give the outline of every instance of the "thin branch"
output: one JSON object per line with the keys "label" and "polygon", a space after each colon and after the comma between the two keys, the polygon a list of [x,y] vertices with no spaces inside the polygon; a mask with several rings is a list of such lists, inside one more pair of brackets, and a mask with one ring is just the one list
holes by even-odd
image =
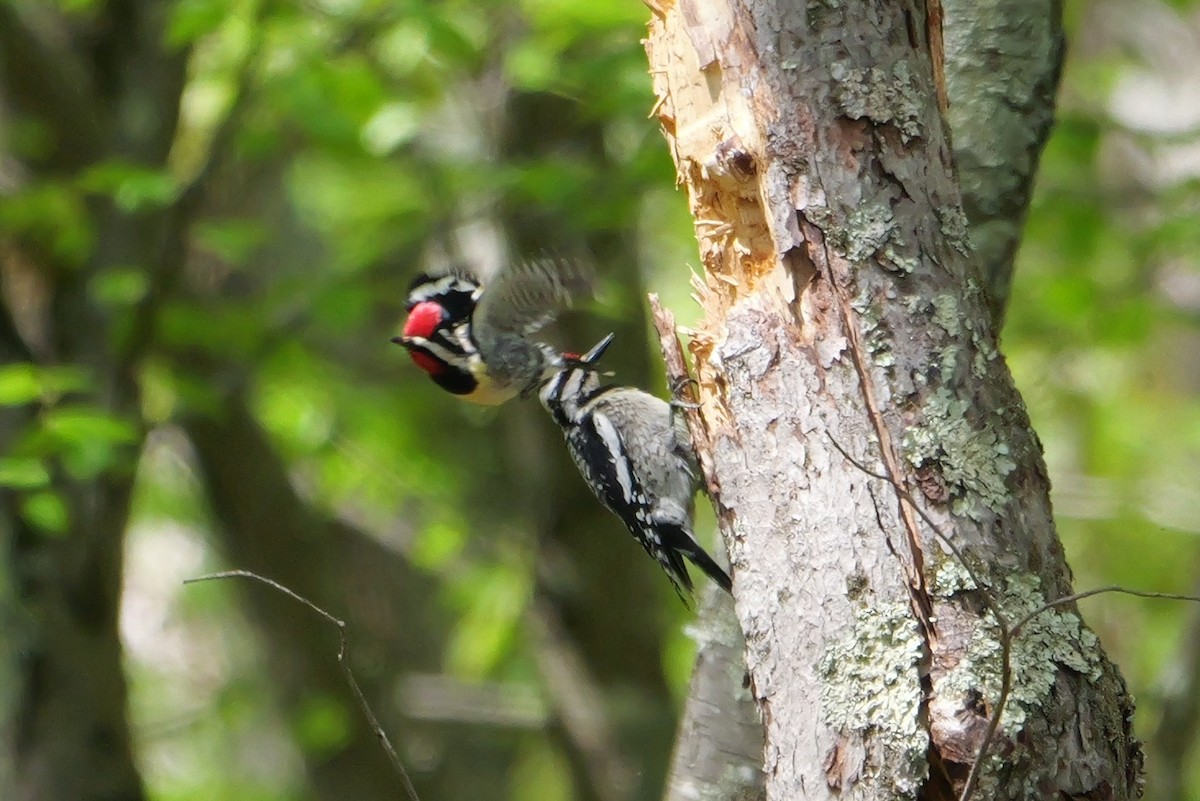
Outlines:
{"label": "thin branch", "polygon": [[346,623],[291,589],[271,579],[247,570],[228,570],[204,575],[184,580],[184,585],[207,581],[237,578],[251,579],[266,585],[304,605],[337,628],[339,636],[337,659],[340,668],[358,704],[401,781],[410,801],[421,801],[401,760],[386,733],[379,722],[360,688],[347,659],[348,640]]}
{"label": "thin branch", "polygon": [[977,787],[984,759],[997,730],[1011,691],[1011,659],[1012,631],[994,598],[972,567],[964,554],[912,497],[908,490],[891,477],[876,473],[852,457],[832,436],[827,435],[833,445],[853,466],[871,477],[888,482],[902,496],[906,498],[913,509],[930,528],[938,539],[948,548],[970,577],[986,607],[992,614],[996,621],[1001,649],[1001,684],[994,710],[977,751],[958,801],[969,801]]}
{"label": "thin branch", "polygon": [[946,546],[961,565],[980,593],[985,606],[995,617],[1002,631],[1006,633],[1010,630],[1007,622],[998,605],[985,584],[970,563],[966,556],[920,505],[916,503],[906,488],[899,486],[888,476],[874,472],[853,457],[827,431],[827,436],[833,446],[855,467],[869,476],[893,484],[899,492],[905,496],[918,516],[929,526],[939,540]]}
{"label": "thin branch", "polygon": [[1130,589],[1117,585],[1110,585],[1060,597],[1046,603],[1030,612],[1020,619],[1013,625],[1012,630],[1014,636],[1019,634],[1023,626],[1042,613],[1056,607],[1101,594],[1113,593],[1144,598],[1183,601],[1195,603],[1200,603],[1200,596],[1189,594],[1139,590]]}
{"label": "thin branch", "polygon": [[[859,327],[859,317],[853,309],[841,283],[834,274],[823,232],[801,215],[800,223],[805,239],[812,244],[809,254],[814,264],[828,282],[838,304],[851,358],[854,365],[869,421],[875,432],[881,458],[890,478],[889,483],[899,489],[902,472],[900,457],[880,407],[873,377],[865,355],[866,350]],[[924,558],[918,526],[913,516],[914,504],[906,492],[897,492],[898,507],[908,540],[908,561],[898,557],[908,588],[910,600],[921,626],[923,636],[927,643],[931,640],[930,600],[924,578]]]}

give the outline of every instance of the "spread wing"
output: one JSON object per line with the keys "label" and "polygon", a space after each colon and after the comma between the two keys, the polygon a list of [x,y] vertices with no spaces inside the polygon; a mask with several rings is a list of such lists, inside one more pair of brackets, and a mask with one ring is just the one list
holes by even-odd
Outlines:
{"label": "spread wing", "polygon": [[590,293],[593,273],[578,260],[543,257],[535,260],[513,262],[492,277],[480,299],[474,319],[477,333],[531,334],[541,329],[574,303],[575,299]]}

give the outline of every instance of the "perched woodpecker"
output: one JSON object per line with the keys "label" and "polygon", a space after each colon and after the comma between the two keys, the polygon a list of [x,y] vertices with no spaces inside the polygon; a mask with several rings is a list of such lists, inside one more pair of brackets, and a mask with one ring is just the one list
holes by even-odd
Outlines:
{"label": "perched woodpecker", "polygon": [[694,587],[682,557],[686,557],[729,593],[732,579],[702,548],[693,535],[694,496],[699,482],[690,437],[684,419],[665,401],[633,387],[601,386],[596,363],[613,339],[611,334],[581,357],[565,356],[561,367],[550,374],[539,390],[539,399],[564,432],[569,452],[589,487],[604,506],[617,515],[645,550],[656,559],[685,603]]}
{"label": "perched woodpecker", "polygon": [[391,340],[407,348],[414,362],[444,389],[480,405],[498,405],[519,394],[528,396],[535,392],[546,372],[563,364],[560,353],[552,347],[529,338],[590,289],[590,272],[577,262],[544,257],[538,260],[511,263],[484,286],[479,279],[462,271],[439,276],[419,275],[410,287],[407,303],[408,315],[401,334]]}

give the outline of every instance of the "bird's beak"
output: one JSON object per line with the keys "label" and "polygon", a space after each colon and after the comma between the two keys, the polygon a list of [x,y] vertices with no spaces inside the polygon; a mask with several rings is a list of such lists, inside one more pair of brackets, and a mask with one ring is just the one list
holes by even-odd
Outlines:
{"label": "bird's beak", "polygon": [[581,357],[579,361],[584,364],[591,365],[595,364],[603,355],[615,337],[615,334],[610,333],[595,345],[586,353]]}

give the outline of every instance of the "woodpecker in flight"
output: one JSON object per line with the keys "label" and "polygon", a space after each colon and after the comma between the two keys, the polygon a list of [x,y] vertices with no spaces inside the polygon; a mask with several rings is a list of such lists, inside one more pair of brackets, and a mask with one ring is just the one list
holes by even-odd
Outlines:
{"label": "woodpecker in flight", "polygon": [[591,490],[606,508],[618,516],[641,546],[656,559],[685,603],[694,587],[682,557],[686,557],[725,590],[731,592],[731,578],[703,549],[693,534],[694,495],[700,481],[685,420],[664,400],[632,387],[601,386],[596,364],[613,339],[611,334],[581,357],[565,355],[561,367],[549,374],[538,393],[540,401],[564,432],[569,452]]}
{"label": "woodpecker in flight", "polygon": [[590,290],[591,273],[578,262],[551,258],[512,263],[497,273],[485,286],[476,276],[460,271],[437,276],[421,274],[411,283],[407,301],[408,315],[401,334],[391,340],[407,348],[414,362],[443,389],[480,405],[498,405],[518,395],[533,395],[547,371],[562,364],[561,354],[550,346],[529,338]]}

